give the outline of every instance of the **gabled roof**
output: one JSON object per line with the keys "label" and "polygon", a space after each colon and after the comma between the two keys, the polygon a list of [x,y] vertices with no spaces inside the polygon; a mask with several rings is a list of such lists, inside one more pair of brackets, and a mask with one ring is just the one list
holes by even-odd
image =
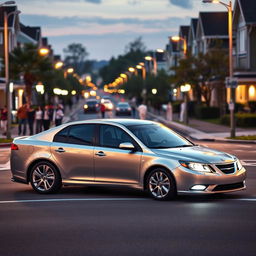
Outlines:
{"label": "gabled roof", "polygon": [[34,27],[26,26],[21,23],[20,22],[20,26],[21,32],[25,34],[36,41],[39,42],[41,35],[41,28],[39,27]]}
{"label": "gabled roof", "polygon": [[199,15],[199,22],[201,25],[203,32],[204,36],[228,36],[228,13],[226,12],[200,12]]}
{"label": "gabled roof", "polygon": [[179,35],[184,38],[188,39],[189,32],[190,26],[180,26],[180,28]]}
{"label": "gabled roof", "polygon": [[242,13],[245,20],[246,24],[256,24],[256,0],[237,0],[235,7],[236,10],[237,5],[237,3],[240,7]]}
{"label": "gabled roof", "polygon": [[192,18],[191,21],[191,28],[194,34],[195,36],[196,34],[197,25],[198,21],[198,18]]}
{"label": "gabled roof", "polygon": [[[4,25],[4,12],[7,12],[8,15],[10,12],[13,12],[17,10],[17,6],[3,6],[1,7],[0,8],[0,27],[3,27]],[[8,27],[12,27],[14,26],[15,16],[17,15],[10,15],[10,17],[8,19]]]}

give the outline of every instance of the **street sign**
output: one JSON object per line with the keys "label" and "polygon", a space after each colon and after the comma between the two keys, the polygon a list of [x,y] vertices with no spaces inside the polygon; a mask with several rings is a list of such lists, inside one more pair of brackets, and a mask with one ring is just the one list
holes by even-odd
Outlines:
{"label": "street sign", "polygon": [[233,77],[232,78],[230,77],[226,77],[225,84],[226,84],[226,88],[237,88],[238,84],[238,79]]}

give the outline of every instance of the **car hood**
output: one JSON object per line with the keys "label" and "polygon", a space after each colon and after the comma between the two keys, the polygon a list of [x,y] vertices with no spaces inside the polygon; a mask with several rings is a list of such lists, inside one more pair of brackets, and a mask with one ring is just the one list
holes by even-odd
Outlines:
{"label": "car hood", "polygon": [[150,149],[156,154],[161,155],[166,157],[170,157],[174,159],[179,161],[179,160],[195,162],[208,163],[220,163],[231,162],[235,160],[235,157],[227,153],[204,147],[198,146],[194,146],[190,147],[171,148],[165,149]]}

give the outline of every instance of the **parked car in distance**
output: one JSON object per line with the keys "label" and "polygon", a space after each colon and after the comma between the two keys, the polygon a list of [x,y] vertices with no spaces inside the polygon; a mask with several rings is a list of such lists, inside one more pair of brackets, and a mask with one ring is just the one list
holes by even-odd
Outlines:
{"label": "parked car in distance", "polygon": [[116,106],[116,116],[126,115],[131,116],[132,112],[130,111],[132,110],[131,107],[128,102],[119,102]]}
{"label": "parked car in distance", "polygon": [[109,185],[128,186],[148,191],[153,198],[159,200],[173,199],[177,193],[206,194],[222,193],[238,191],[245,189],[246,171],[237,157],[223,152],[196,145],[161,124],[151,121],[132,119],[109,119],[105,120],[90,120],[67,123],[32,136],[15,138],[11,147],[11,155],[10,159],[12,176],[13,181],[32,185],[33,189],[39,193],[45,194],[57,192],[63,184]]}
{"label": "parked car in distance", "polygon": [[84,113],[95,112],[99,112],[99,109],[100,105],[98,101],[99,100],[93,99],[88,99],[84,105]]}

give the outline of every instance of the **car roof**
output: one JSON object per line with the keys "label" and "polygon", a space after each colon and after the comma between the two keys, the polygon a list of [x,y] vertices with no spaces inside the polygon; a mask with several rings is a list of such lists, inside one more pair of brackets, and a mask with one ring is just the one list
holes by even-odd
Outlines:
{"label": "car roof", "polygon": [[66,126],[70,125],[79,124],[95,123],[104,124],[118,124],[126,126],[141,125],[146,125],[156,123],[154,122],[149,120],[131,119],[90,119],[92,120],[88,120],[78,121],[66,123]]}

